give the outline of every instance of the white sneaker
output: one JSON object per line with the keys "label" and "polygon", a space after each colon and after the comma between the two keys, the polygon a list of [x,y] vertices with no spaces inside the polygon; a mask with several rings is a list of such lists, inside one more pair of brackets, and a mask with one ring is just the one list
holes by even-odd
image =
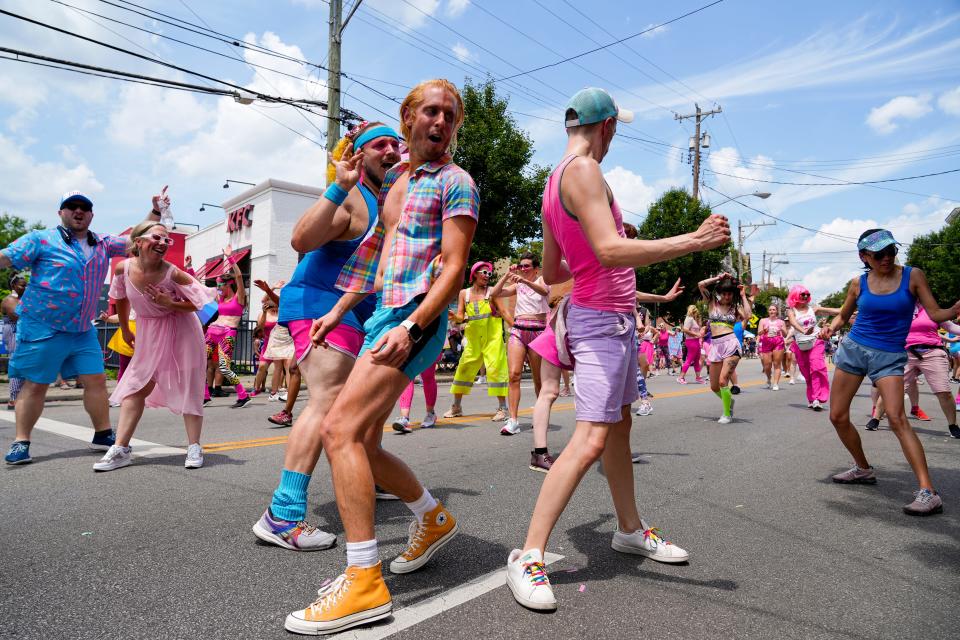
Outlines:
{"label": "white sneaker", "polygon": [[275,392],[277,393],[270,393],[268,397],[268,401],[270,402],[274,402],[279,400],[279,392]]}
{"label": "white sneaker", "polygon": [[538,610],[556,610],[557,604],[545,568],[541,552],[535,548],[525,552],[515,548],[508,557],[506,582],[517,602],[528,608]]}
{"label": "white sneaker", "polygon": [[794,378],[791,378],[789,384],[791,385],[795,385],[796,381]]}
{"label": "white sneaker", "polygon": [[619,552],[642,555],[662,563],[680,563],[689,561],[689,552],[673,544],[665,539],[662,532],[658,529],[649,527],[643,522],[643,529],[628,534],[618,530],[614,533],[611,545],[613,549]]}
{"label": "white sneaker", "polygon": [[520,433],[520,429],[518,421],[511,418],[506,421],[506,422],[500,431],[501,435],[509,436],[514,435]]}
{"label": "white sneaker", "polygon": [[811,408],[815,411],[822,411],[822,405],[820,401],[815,399],[811,406]]}
{"label": "white sneaker", "polygon": [[287,389],[283,388],[278,391],[278,397],[279,401],[286,402],[288,397],[288,394]]}
{"label": "white sneaker", "polygon": [[[774,391],[778,391],[780,390],[779,385],[774,385],[770,388]],[[793,383],[792,379],[790,384],[794,384]]]}
{"label": "white sneaker", "polygon": [[203,454],[201,445],[197,443],[188,445],[187,453],[184,465],[187,468],[201,468],[203,465]]}
{"label": "white sneaker", "polygon": [[798,374],[796,377],[800,383],[806,383],[806,380],[803,375],[798,373]]}
{"label": "white sneaker", "polygon": [[720,424],[728,424],[732,422],[733,421],[731,416],[722,415],[718,420],[719,425]]}
{"label": "white sneaker", "polygon": [[633,412],[638,416],[647,416],[653,414],[653,406],[648,400],[644,399],[645,400],[641,400],[639,404]]}
{"label": "white sneaker", "polygon": [[427,412],[421,424],[421,428],[430,428],[436,425],[437,418],[435,412]]}
{"label": "white sneaker", "polygon": [[476,385],[481,385],[486,384],[486,376],[479,376],[476,381]]}
{"label": "white sneaker", "polygon": [[109,471],[128,466],[132,463],[132,447],[124,447],[117,445],[111,445],[103,457],[92,466],[95,471]]}

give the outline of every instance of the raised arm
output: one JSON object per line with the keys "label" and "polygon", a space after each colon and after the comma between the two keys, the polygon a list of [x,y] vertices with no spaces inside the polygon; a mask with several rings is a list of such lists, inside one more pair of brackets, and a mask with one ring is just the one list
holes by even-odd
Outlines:
{"label": "raised arm", "polygon": [[746,292],[745,286],[741,284],[739,287],[741,298],[741,320],[746,323],[752,315],[752,306],[749,295]]}
{"label": "raised arm", "polygon": [[232,247],[228,245],[223,249],[223,254],[226,259],[231,262],[233,275],[235,279],[237,300],[241,307],[245,307],[247,303],[247,298],[246,289],[241,271],[237,263],[230,260],[233,253]]}
{"label": "raised arm", "polygon": [[707,301],[711,301],[711,294],[710,296],[709,286],[719,281],[723,274],[709,278],[703,280],[698,283],[698,288],[700,291],[703,299]]}
{"label": "raised arm", "polygon": [[511,265],[510,269],[499,279],[490,292],[490,298],[511,297],[516,295],[516,285],[506,285],[507,280],[511,279],[513,267],[513,265]]}
{"label": "raised arm", "polygon": [[266,281],[262,280],[255,280],[253,284],[263,291],[275,304],[279,305],[279,295],[277,295],[275,291]]}
{"label": "raised arm", "polygon": [[304,212],[294,227],[291,239],[291,247],[301,253],[306,253],[314,250],[333,240],[340,239],[348,232],[354,215],[363,212],[366,216],[366,205],[362,194],[355,188],[359,180],[363,157],[363,152],[339,161],[331,160],[337,170],[335,184],[349,194],[340,206],[326,196],[322,196]]}
{"label": "raised arm", "polygon": [[928,315],[934,322],[938,323],[951,320],[957,317],[960,312],[960,301],[955,302],[952,307],[946,309],[941,308],[933,296],[924,273],[921,269],[911,268],[910,283],[911,291],[920,302],[926,311]]}
{"label": "raised arm", "polygon": [[671,289],[665,294],[661,295],[638,291],[636,291],[636,303],[648,302],[659,303],[671,302],[677,298],[685,289],[681,284],[681,280],[679,277]]}

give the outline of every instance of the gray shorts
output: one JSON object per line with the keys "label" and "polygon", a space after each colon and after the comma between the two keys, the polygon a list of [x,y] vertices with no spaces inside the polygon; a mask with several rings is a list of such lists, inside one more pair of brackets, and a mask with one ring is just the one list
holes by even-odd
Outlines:
{"label": "gray shorts", "polygon": [[841,344],[834,358],[834,363],[837,368],[853,375],[862,376],[868,376],[873,383],[882,378],[892,376],[903,376],[908,357],[906,351],[898,352],[888,352],[864,346],[854,341],[848,336]]}

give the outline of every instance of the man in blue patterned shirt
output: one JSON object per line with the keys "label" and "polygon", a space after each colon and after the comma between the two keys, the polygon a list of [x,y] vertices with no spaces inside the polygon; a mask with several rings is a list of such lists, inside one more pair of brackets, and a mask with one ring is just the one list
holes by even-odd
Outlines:
{"label": "man in blue patterned shirt", "polygon": [[[93,215],[93,202],[79,190],[63,194],[59,208],[60,224],[54,229],[29,232],[0,251],[0,268],[31,269],[31,278],[18,306],[17,348],[10,361],[10,374],[25,379],[16,407],[16,436],[4,460],[9,464],[24,464],[32,461],[29,451],[31,433],[43,410],[47,389],[60,372],[65,378],[77,377],[84,388],[84,406],[90,417],[95,430],[91,448],[106,451],[114,442],[110,422],[102,353],[93,323],[97,316],[97,303],[112,258],[125,256],[127,247],[125,238],[109,235],[100,236],[89,230]],[[148,219],[160,221],[158,195]]]}

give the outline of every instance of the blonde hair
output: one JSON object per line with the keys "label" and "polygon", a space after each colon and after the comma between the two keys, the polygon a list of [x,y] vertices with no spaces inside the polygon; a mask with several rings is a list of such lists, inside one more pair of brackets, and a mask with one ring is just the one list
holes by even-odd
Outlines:
{"label": "blonde hair", "polygon": [[[365,120],[349,131],[338,141],[331,153],[332,158],[337,161],[353,155],[353,144],[355,139],[363,132],[372,127],[385,125],[381,122],[366,122]],[[332,184],[336,178],[336,169],[333,163],[328,161],[326,171],[327,185]]]}
{"label": "blonde hair", "polygon": [[464,121],[465,116],[463,99],[457,87],[445,79],[432,79],[421,82],[413,88],[403,101],[400,107],[400,132],[405,140],[410,140],[411,131],[404,118],[404,110],[414,111],[424,102],[426,88],[436,87],[448,92],[453,96],[457,104],[457,116],[448,152],[453,153],[457,145],[457,133]]}
{"label": "blonde hair", "polygon": [[700,320],[700,315],[699,310],[696,305],[689,305],[687,309],[687,315],[693,318],[699,322]]}
{"label": "blonde hair", "polygon": [[144,220],[132,228],[129,235],[132,245],[131,254],[135,256],[139,256],[139,251],[136,246],[135,241],[138,238],[143,236],[151,229],[157,226],[163,227],[166,231],[166,227],[161,222],[152,220]]}

